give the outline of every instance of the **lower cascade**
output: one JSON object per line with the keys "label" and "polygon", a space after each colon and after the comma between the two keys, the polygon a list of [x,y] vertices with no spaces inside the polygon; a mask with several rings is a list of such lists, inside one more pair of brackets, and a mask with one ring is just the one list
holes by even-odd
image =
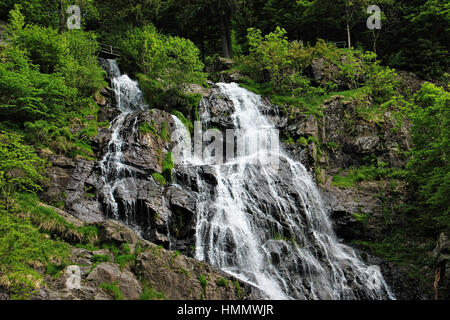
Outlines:
{"label": "lower cascade", "polygon": [[[231,118],[236,136],[243,138],[249,151],[221,164],[217,164],[208,156],[194,156],[183,147],[178,154],[179,170],[196,169],[199,188],[199,203],[197,209],[196,244],[196,258],[219,268],[259,288],[268,299],[396,299],[384,280],[379,267],[365,265],[351,247],[338,242],[317,187],[304,166],[292,159],[279,148],[266,148],[279,145],[273,134],[274,126],[260,110],[266,107],[260,96],[254,94],[234,83],[228,84],[220,83],[216,85],[220,95],[231,101],[234,111]],[[215,108],[214,103],[205,98],[201,102],[201,121],[208,122],[210,108]],[[181,122],[175,119],[178,129],[177,140],[185,145],[189,134]],[[206,168],[215,178],[214,186],[201,174]],[[279,159],[274,166],[273,159]]]}
{"label": "lower cascade", "polygon": [[[332,225],[313,179],[302,164],[290,158],[280,147],[279,138],[274,135],[275,127],[262,111],[270,107],[260,97],[234,84],[217,83],[214,87],[221,99],[225,99],[234,112],[226,117],[235,135],[245,141],[245,152],[219,163],[206,151],[201,156],[193,155],[189,132],[178,118],[173,116],[176,129],[172,135],[176,163],[175,174],[188,170],[196,175],[196,197],[195,258],[210,264],[258,288],[266,299],[395,299],[377,266],[368,266],[362,262],[352,248],[339,242],[332,229]],[[125,75],[121,75],[114,61],[108,60],[106,67],[112,80],[116,103],[120,113],[110,125],[111,138],[100,164],[103,188],[98,192],[106,206],[105,210],[108,216],[123,220],[139,231],[140,224],[144,224],[138,214],[130,188],[137,189],[135,175],[146,174],[128,166],[122,152],[124,147],[123,130],[137,132],[137,114],[147,108],[137,84]],[[200,118],[205,127],[211,119],[211,110],[215,108],[215,99],[203,98],[200,104]],[[115,196],[118,192],[129,195],[129,203],[117,203]],[[187,188],[186,184],[179,182],[176,187]]]}

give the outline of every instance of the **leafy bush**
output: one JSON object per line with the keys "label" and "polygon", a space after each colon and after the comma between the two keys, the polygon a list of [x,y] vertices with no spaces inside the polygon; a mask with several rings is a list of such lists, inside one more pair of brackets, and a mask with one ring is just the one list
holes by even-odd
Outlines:
{"label": "leafy bush", "polygon": [[45,161],[37,156],[33,148],[23,144],[21,138],[16,134],[3,131],[0,134],[0,184],[1,188],[0,193],[0,197],[3,203],[8,208],[10,201],[18,191],[36,192],[42,190],[40,183],[44,180],[43,174],[45,167]]}
{"label": "leafy bush", "polygon": [[206,76],[202,71],[204,66],[199,57],[199,49],[189,40],[177,37],[166,36],[158,33],[154,26],[149,25],[141,28],[135,28],[127,32],[120,45],[123,56],[121,59],[122,65],[128,70],[144,70],[144,74],[153,79],[157,79],[161,84],[164,90],[175,88],[180,88],[180,85],[187,83],[204,83]]}
{"label": "leafy bush", "polygon": [[44,74],[39,72],[36,66],[31,64],[22,51],[14,48],[9,48],[0,53],[0,59],[6,63],[0,63],[0,115],[6,120],[17,122],[29,121],[41,119],[51,119],[56,120],[60,114],[64,111],[67,102],[75,98],[76,92],[66,86],[63,78],[56,74]]}

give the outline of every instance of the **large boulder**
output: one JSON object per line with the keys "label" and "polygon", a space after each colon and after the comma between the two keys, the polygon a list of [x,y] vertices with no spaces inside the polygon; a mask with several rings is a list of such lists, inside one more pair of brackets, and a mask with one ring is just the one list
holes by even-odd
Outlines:
{"label": "large boulder", "polygon": [[139,240],[138,234],[132,230],[128,227],[118,221],[112,220],[107,220],[95,224],[99,231],[99,241],[102,243],[108,243],[113,244],[119,246],[125,243],[132,244],[136,244]]}
{"label": "large boulder", "polygon": [[103,284],[113,284],[117,283],[118,287],[122,293],[125,300],[138,300],[143,291],[142,285],[138,281],[133,273],[127,270],[122,271],[118,265],[113,263],[102,262],[90,273],[86,280],[90,284],[97,287]]}
{"label": "large boulder", "polygon": [[206,264],[185,256],[179,255],[175,252],[170,252],[147,242],[146,251],[140,254],[136,259],[135,272],[151,286],[157,291],[163,294],[170,300],[197,300],[201,299],[216,300],[233,300],[255,298],[260,297],[258,290],[250,285],[234,278],[229,275]]}

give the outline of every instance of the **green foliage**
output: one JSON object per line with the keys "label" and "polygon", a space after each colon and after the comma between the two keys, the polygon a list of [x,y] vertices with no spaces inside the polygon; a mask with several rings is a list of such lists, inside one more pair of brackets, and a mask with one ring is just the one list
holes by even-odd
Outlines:
{"label": "green foliage", "polygon": [[61,261],[69,257],[69,247],[66,243],[56,240],[52,240],[45,234],[38,231],[38,228],[33,225],[29,218],[22,218],[14,212],[8,212],[4,210],[0,210],[0,283],[10,291],[12,299],[25,299],[41,286],[44,277],[36,271],[34,267],[45,266],[49,274],[55,274],[55,267],[62,264],[54,262],[58,260]]}
{"label": "green foliage", "polygon": [[63,78],[56,74],[44,74],[39,72],[36,66],[31,64],[22,51],[14,48],[9,48],[0,53],[0,59],[6,62],[0,64],[0,115],[6,120],[10,120],[15,122],[19,122],[42,119],[48,119],[57,120],[58,115],[62,113],[68,101],[74,98],[75,92],[66,86]]}
{"label": "green foliage", "polygon": [[157,292],[153,287],[145,286],[143,292],[140,297],[140,300],[167,300],[167,298],[164,293]]}
{"label": "green foliage", "polygon": [[45,167],[45,161],[37,156],[33,148],[22,143],[22,139],[16,134],[3,131],[0,134],[0,204],[4,205],[8,208],[12,199],[17,192],[25,191],[30,192],[36,192],[42,190],[41,184],[44,180],[43,174]]}
{"label": "green foliage", "polygon": [[99,288],[103,289],[107,292],[113,296],[114,300],[124,300],[123,294],[122,293],[118,285],[118,282],[113,282],[115,283],[107,284],[109,283],[104,283],[100,284]]}
{"label": "green foliage", "polygon": [[174,114],[184,125],[189,132],[193,132],[193,126],[192,121],[191,121],[185,117],[182,113],[176,110],[175,110],[171,112],[173,116]]}
{"label": "green foliage", "polygon": [[449,159],[450,151],[450,94],[442,88],[430,83],[424,83],[421,90],[415,94],[416,105],[410,115],[413,125],[411,130],[413,147],[410,153],[410,159],[407,166],[408,175],[407,177],[417,196],[419,210],[423,213],[421,217],[423,224],[434,225],[437,230],[450,228],[450,199],[448,195],[450,191],[450,163]]}
{"label": "green foliage", "polygon": [[151,133],[154,135],[158,134],[157,133],[156,130],[153,125],[148,124],[147,122],[144,122],[140,124],[139,129],[140,132],[145,135]]}
{"label": "green foliage", "polygon": [[237,280],[233,282],[234,288],[235,286],[235,291],[238,298],[238,300],[242,300],[243,298],[243,291],[241,287],[239,282]]}
{"label": "green foliage", "polygon": [[227,287],[228,285],[228,281],[224,278],[220,278],[216,280],[216,282],[217,286],[222,287]]}
{"label": "green foliage", "polygon": [[136,255],[132,254],[122,254],[124,255],[119,255],[116,257],[115,258],[115,263],[117,263],[119,264],[121,269],[123,269],[130,263],[135,261],[136,259]]}
{"label": "green foliage", "polygon": [[166,180],[163,175],[157,172],[156,172],[152,174],[152,176],[155,181],[156,182],[161,186],[165,186],[166,182]]}
{"label": "green foliage", "polygon": [[366,166],[361,166],[356,168],[352,168],[347,172],[345,176],[341,175],[335,175],[332,181],[333,185],[337,186],[341,188],[353,188],[358,182],[365,181],[369,181],[385,179],[403,179],[405,176],[405,171],[400,169],[388,168],[385,163],[379,163]]}
{"label": "green foliage", "polygon": [[92,261],[94,265],[97,265],[103,262],[109,262],[110,260],[110,256],[106,254],[104,255],[93,254]]}
{"label": "green foliage", "polygon": [[127,33],[120,45],[123,55],[122,60],[122,64],[129,70],[143,70],[146,76],[152,79],[157,79],[161,85],[163,90],[167,90],[175,88],[180,89],[182,84],[189,83],[197,83],[202,84],[205,80],[205,74],[202,73],[203,65],[199,58],[199,51],[191,41],[178,37],[165,36],[159,33],[154,26],[150,25],[140,28],[135,28]]}
{"label": "green foliage", "polygon": [[174,167],[174,161],[173,156],[171,152],[168,152],[168,153],[165,158],[164,158],[162,167],[163,175],[164,176],[166,181],[170,183],[172,180],[172,171]]}
{"label": "green foliage", "polygon": [[202,299],[203,301],[206,297],[206,289],[208,284],[208,280],[206,279],[205,275],[201,274],[198,279],[201,285],[202,289],[201,301]]}
{"label": "green foliage", "polygon": [[68,242],[73,243],[93,243],[97,240],[98,234],[98,229],[94,226],[88,226],[78,227],[68,222],[63,218],[52,208],[40,203],[36,195],[31,194],[21,193],[16,197],[16,202],[22,215],[29,217],[31,222],[35,225],[38,226],[41,231],[46,232],[63,239]]}

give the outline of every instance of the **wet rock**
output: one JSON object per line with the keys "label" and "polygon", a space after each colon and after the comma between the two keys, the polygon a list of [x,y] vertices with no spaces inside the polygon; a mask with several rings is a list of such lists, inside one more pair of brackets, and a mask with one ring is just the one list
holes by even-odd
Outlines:
{"label": "wet rock", "polygon": [[194,194],[175,186],[169,186],[166,195],[172,215],[169,220],[170,234],[174,243],[173,244],[180,252],[193,255],[192,248],[195,244],[195,240],[197,216],[196,212],[197,204],[197,200]]}
{"label": "wet rock", "polygon": [[428,300],[429,298],[425,292],[424,293],[419,285],[419,281],[411,279],[408,275],[407,269],[386,261],[382,259],[369,254],[367,252],[359,251],[359,254],[364,262],[369,265],[375,265],[379,267],[383,275],[383,277],[398,300]]}
{"label": "wet rock", "polygon": [[[178,256],[173,253],[149,244],[147,251],[137,256],[135,269],[137,274],[144,279],[157,291],[163,294],[170,300],[198,300],[202,298],[209,300],[230,300],[247,299],[251,298],[256,299],[260,296],[258,290],[250,285],[241,281],[237,280],[229,275],[206,264],[184,256]],[[242,290],[242,297],[238,296],[234,281],[238,281]],[[204,289],[199,280],[201,276],[206,278],[207,283]],[[225,279],[224,285],[216,283],[220,279]]]}
{"label": "wet rock", "polygon": [[99,231],[99,241],[102,243],[108,243],[113,244],[119,246],[125,243],[132,244],[136,244],[139,240],[139,238],[135,232],[128,227],[121,223],[117,221],[113,220],[107,220],[95,224]]}
{"label": "wet rock", "polygon": [[199,94],[203,97],[207,97],[209,94],[209,89],[203,87],[203,86],[196,84],[188,84],[190,85],[186,85],[184,89],[184,92],[188,94]]}
{"label": "wet rock", "polygon": [[435,267],[436,271],[435,280],[435,298],[443,300],[447,300],[450,298],[450,294],[448,289],[450,288],[450,239],[446,233],[441,233],[438,240],[435,248],[432,254],[435,261]]}
{"label": "wet rock", "polygon": [[212,87],[210,91],[211,92],[208,98],[203,99],[200,103],[199,108],[199,113],[201,116],[201,120],[204,121],[209,128],[213,127],[221,129],[222,131],[228,128],[233,128],[234,124],[231,116],[235,111],[232,101],[225,97],[221,96],[219,89],[216,87]]}

